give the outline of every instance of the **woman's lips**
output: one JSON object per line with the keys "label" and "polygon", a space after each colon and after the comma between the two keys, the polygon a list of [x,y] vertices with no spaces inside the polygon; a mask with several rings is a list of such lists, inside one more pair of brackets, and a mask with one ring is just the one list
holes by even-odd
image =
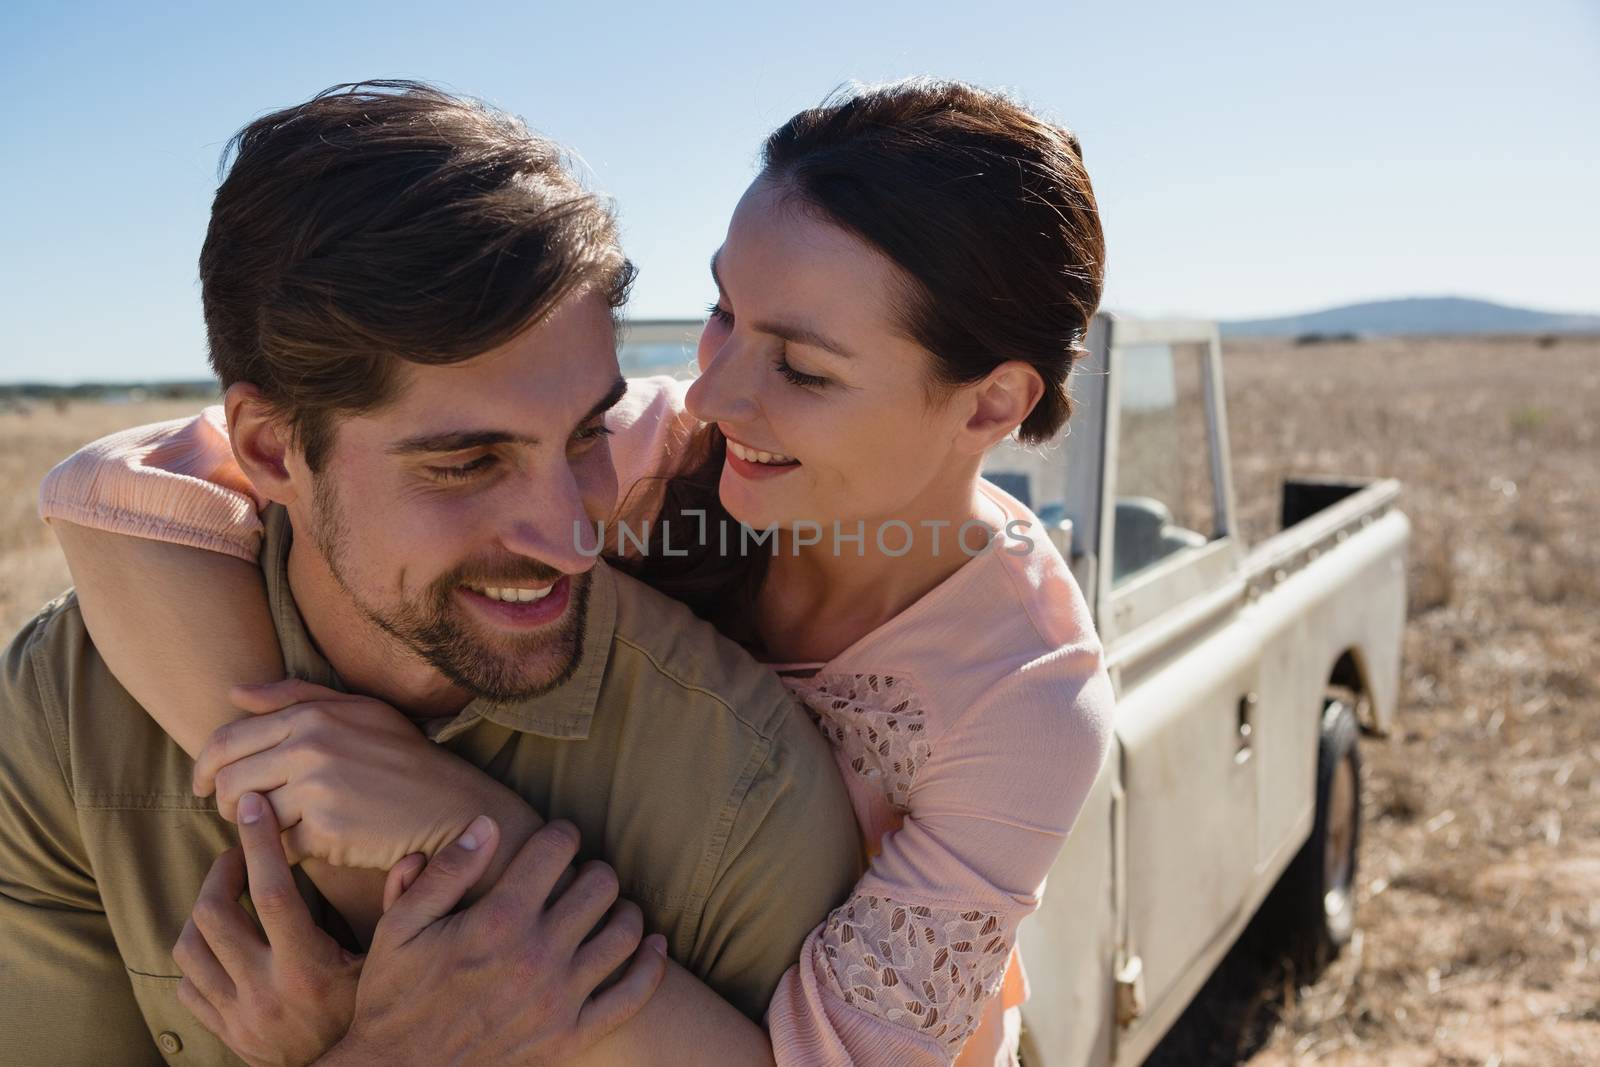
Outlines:
{"label": "woman's lips", "polygon": [[736,473],[743,477],[754,480],[768,479],[780,476],[801,466],[799,461],[793,460],[783,463],[773,463],[744,458],[737,454],[735,446],[740,450],[753,454],[761,451],[724,433],[728,438],[728,447],[726,451],[726,464]]}
{"label": "woman's lips", "polygon": [[749,479],[756,480],[775,478],[797,469],[801,465],[797,462],[781,465],[766,464],[744,460],[729,452],[726,456],[726,463],[728,467],[741,476]]}

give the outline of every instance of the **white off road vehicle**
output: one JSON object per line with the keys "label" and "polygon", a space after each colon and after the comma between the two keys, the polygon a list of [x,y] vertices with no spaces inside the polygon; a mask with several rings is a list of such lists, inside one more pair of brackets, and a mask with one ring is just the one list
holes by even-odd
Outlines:
{"label": "white off road vehicle", "polygon": [[1251,547],[1237,531],[1217,328],[1211,323],[1142,321],[1100,315],[1089,336],[1090,355],[1072,375],[1077,406],[1069,433],[1044,451],[1004,444],[988,458],[985,475],[1034,508],[1071,564],[1095,617],[1118,698],[1114,745],[1049,880],[1042,908],[1018,931],[1032,994],[1024,1009],[1023,1056],[1028,1067],[1132,1067],[1145,1061],[1265,902],[1287,953],[1314,966],[1351,937],[1360,821],[1358,731],[1388,732],[1397,698],[1409,522],[1396,507],[1399,483],[1323,477],[1290,480],[1282,487],[1281,532]]}

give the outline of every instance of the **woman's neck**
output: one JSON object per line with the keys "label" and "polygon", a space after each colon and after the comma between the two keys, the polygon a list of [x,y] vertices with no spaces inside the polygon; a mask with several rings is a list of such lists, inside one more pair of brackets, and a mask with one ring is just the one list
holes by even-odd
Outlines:
{"label": "woman's neck", "polygon": [[[824,662],[834,658],[863,637],[895,618],[969,562],[988,536],[968,525],[965,551],[960,536],[964,524],[980,521],[992,530],[998,527],[992,505],[981,495],[975,470],[971,476],[895,515],[864,520],[864,538],[856,543],[854,523],[840,524],[842,536],[836,544],[831,525],[822,531],[820,543],[794,548],[794,533],[784,531],[761,587],[756,604],[756,622],[765,658],[774,663]],[[877,531],[882,528],[882,549]]]}

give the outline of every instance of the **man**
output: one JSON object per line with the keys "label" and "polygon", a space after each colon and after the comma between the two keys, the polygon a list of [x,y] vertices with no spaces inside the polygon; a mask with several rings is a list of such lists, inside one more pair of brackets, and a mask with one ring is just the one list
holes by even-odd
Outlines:
{"label": "man", "polygon": [[[320,698],[318,725],[345,740],[353,776],[399,760],[408,788],[487,815],[422,873],[419,900],[384,917],[366,962],[344,1063],[397,1048],[396,1027],[450,1028],[453,1015],[500,1004],[506,1029],[543,1009],[552,978],[528,963],[580,952],[569,930],[593,925],[618,890],[684,966],[747,1016],[756,1019],[805,936],[846,893],[860,869],[858,834],[829,750],[772,675],[681,607],[583,553],[573,531],[609,515],[617,493],[601,420],[622,395],[612,322],[631,277],[608,213],[563,170],[559,151],[504,115],[413,83],[342,87],[246,126],[215,202],[200,269],[212,362],[227,391],[227,434],[254,491],[271,501],[259,563],[295,702]],[[71,593],[51,604],[13,640],[0,667],[0,1029],[5,1063],[237,1062],[208,1028],[207,989],[240,994],[234,959],[263,951],[226,911],[246,886],[228,822],[190,791],[192,762],[114,678]],[[330,970],[356,965],[295,917],[334,915],[304,877],[291,903],[257,832],[248,871],[267,938],[303,972],[321,951]],[[611,864],[615,886],[587,867],[540,913],[558,871],[574,853]],[[476,881],[488,920],[452,925],[435,921]],[[259,783],[236,796],[241,826],[264,827]],[[427,732],[387,721],[367,696],[402,710]],[[535,813],[571,821],[579,835],[540,825]]]}

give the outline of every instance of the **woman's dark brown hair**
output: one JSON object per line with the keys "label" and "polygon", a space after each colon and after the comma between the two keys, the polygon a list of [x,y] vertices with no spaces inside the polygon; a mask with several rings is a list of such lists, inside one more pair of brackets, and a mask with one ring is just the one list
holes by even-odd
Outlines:
{"label": "woman's dark brown hair", "polygon": [[933,357],[934,375],[947,386],[975,383],[1007,360],[1034,366],[1045,384],[1045,394],[1018,429],[1024,444],[1050,440],[1071,414],[1066,382],[1102,293],[1104,242],[1094,197],[1076,138],[1000,94],[964,84],[917,79],[848,93],[790,118],[764,144],[762,177],[786,190],[795,200],[876,248],[899,267],[909,282],[899,308],[904,331]]}
{"label": "woman's dark brown hair", "polygon": [[[796,203],[857,236],[896,264],[906,281],[898,306],[903,331],[932,355],[932,386],[954,387],[979,381],[1004,362],[1021,361],[1036,369],[1044,384],[1044,394],[1017,430],[1024,444],[1050,440],[1066,422],[1072,409],[1066,383],[1102,294],[1104,242],[1095,201],[1076,138],[1001,94],[962,83],[917,79],[836,93],[820,106],[797,114],[771,134],[763,148],[761,180],[776,184]],[[690,605],[738,639],[751,640],[750,612],[768,554],[721,556],[709,545],[687,557],[671,558],[652,550],[640,564],[641,576]],[[704,507],[708,523],[727,518],[716,491],[726,443],[713,425],[695,445],[705,458],[669,482],[663,517]]]}

